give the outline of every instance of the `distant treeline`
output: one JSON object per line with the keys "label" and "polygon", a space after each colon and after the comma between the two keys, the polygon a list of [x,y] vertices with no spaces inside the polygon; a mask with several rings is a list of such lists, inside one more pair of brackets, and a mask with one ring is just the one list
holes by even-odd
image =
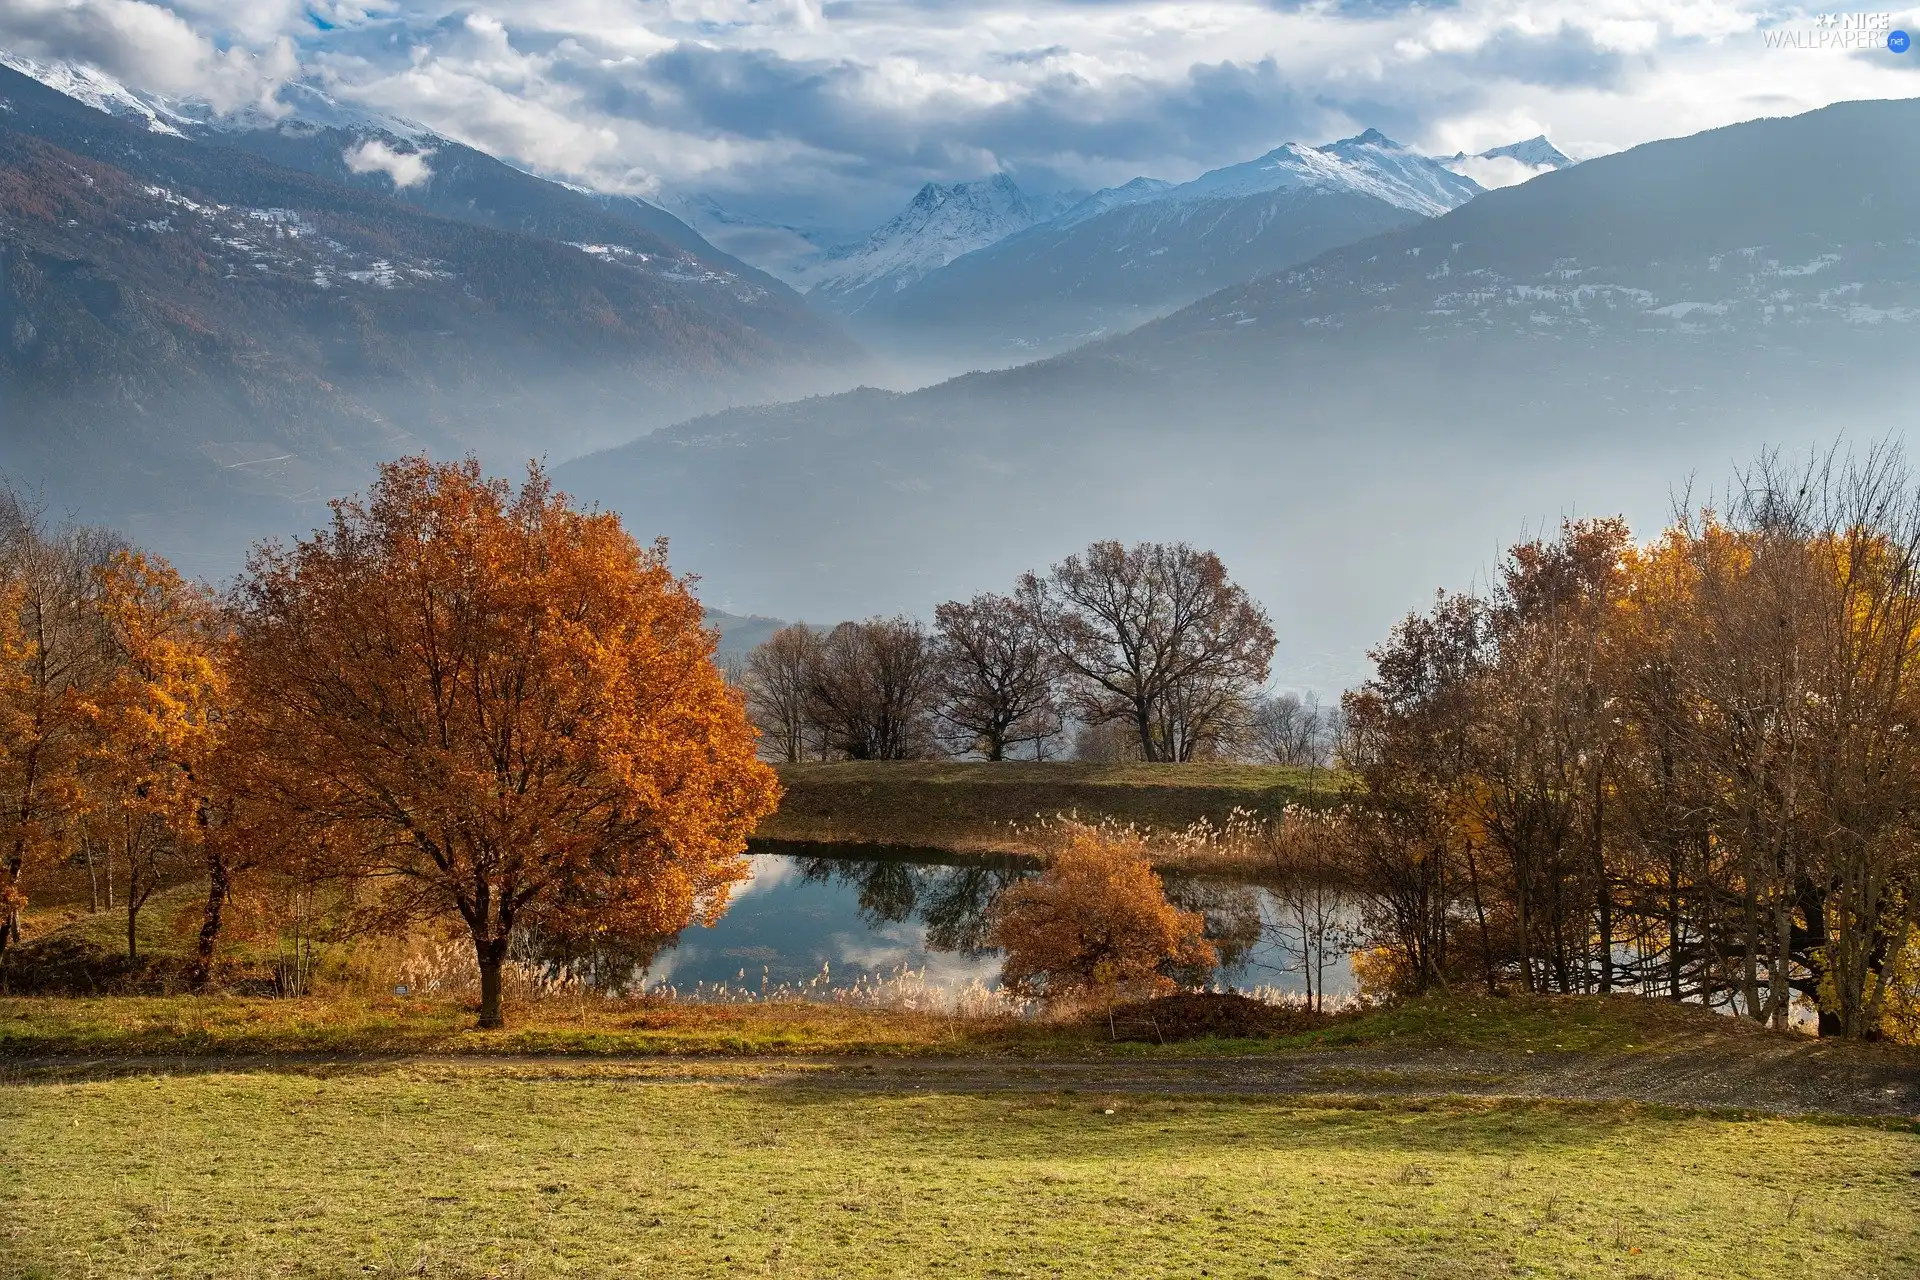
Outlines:
{"label": "distant treeline", "polygon": [[938,606],[931,629],[907,616],[844,623],[825,632],[799,623],[781,629],[755,648],[737,674],[767,754],[782,760],[898,760],[961,757],[1185,762],[1201,759],[1247,759],[1299,766],[1324,765],[1332,755],[1334,716],[1309,699],[1263,694],[1276,641],[1266,613],[1234,582],[1216,555],[1184,544],[1123,544],[1106,540],[1054,566],[1047,574],[1024,574],[1008,594],[984,594]]}

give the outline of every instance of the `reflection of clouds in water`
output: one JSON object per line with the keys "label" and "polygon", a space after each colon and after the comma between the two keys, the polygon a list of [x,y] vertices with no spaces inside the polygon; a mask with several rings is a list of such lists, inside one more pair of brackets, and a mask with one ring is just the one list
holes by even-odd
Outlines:
{"label": "reflection of clouds in water", "polygon": [[925,928],[919,925],[897,924],[874,929],[865,940],[843,933],[834,935],[841,959],[835,963],[887,977],[904,966],[921,972],[927,985],[959,990],[976,982],[989,986],[996,985],[1000,963],[998,955],[973,959],[954,953],[928,951],[925,946]]}
{"label": "reflection of clouds in water", "polygon": [[730,901],[734,905],[751,895],[768,893],[804,876],[797,860],[783,855],[767,854],[748,855],[749,873],[747,878],[734,886]]}
{"label": "reflection of clouds in water", "polygon": [[681,948],[664,948],[646,969],[644,977],[644,986],[672,983],[675,969],[684,954]]}
{"label": "reflection of clouds in water", "polygon": [[832,936],[841,963],[873,970],[890,970],[915,959],[924,949],[924,928],[912,925],[891,925],[873,930],[864,941],[843,932]]}

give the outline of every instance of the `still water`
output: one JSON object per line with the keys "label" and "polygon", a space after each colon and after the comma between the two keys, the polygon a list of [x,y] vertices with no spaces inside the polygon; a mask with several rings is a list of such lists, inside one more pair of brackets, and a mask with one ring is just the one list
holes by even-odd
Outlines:
{"label": "still water", "polygon": [[[752,852],[750,879],[736,888],[730,907],[714,928],[691,927],[654,954],[646,969],[645,987],[670,986],[683,994],[723,984],[732,989],[846,988],[912,971],[923,974],[926,984],[952,991],[997,985],[999,955],[983,945],[986,910],[999,889],[1034,870],[1031,862],[1010,858],[948,856],[916,851],[875,855],[870,848],[844,848],[822,857],[812,845],[808,853]],[[1223,963],[1215,982],[1234,989],[1300,993],[1306,986],[1297,928],[1289,928],[1286,904],[1260,886],[1213,878],[1167,877],[1169,895],[1178,905],[1202,912]],[[1325,993],[1336,998],[1353,990],[1353,979],[1344,949],[1335,944],[1324,972]]]}

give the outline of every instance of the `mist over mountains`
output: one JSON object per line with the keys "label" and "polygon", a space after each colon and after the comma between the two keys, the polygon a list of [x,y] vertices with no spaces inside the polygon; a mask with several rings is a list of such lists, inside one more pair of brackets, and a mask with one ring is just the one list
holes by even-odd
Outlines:
{"label": "mist over mountains", "polygon": [[1764,445],[1807,448],[1844,434],[1863,445],[1911,427],[1920,266],[1920,101],[1852,103],[1636,148],[1495,192],[1205,299],[1137,331],[1021,368],[967,376],[908,395],[869,390],[704,418],[562,469],[569,487],[619,508],[638,529],[672,533],[678,562],[702,574],[716,603],[788,616],[839,617],[912,606],[1005,583],[1100,536],[1183,538],[1216,548],[1275,612],[1284,678],[1329,689],[1353,678],[1362,652],[1401,611],[1537,525],[1566,513],[1625,513],[1645,529],[1663,520],[1676,485],[1717,484]]}
{"label": "mist over mountains", "polygon": [[[1290,145],[1180,184],[1145,177],[1088,195],[1034,197],[1006,177],[925,186],[898,218],[827,253],[812,229],[734,225],[727,252],[660,204],[553,183],[405,121],[352,110],[304,86],[288,114],[219,116],[74,68],[0,69],[0,466],[59,510],[113,524],[200,573],[228,573],[252,536],[300,531],[400,451],[475,452],[502,471],[542,453],[576,495],[619,509],[638,536],[665,535],[716,611],[821,621],[910,609],[993,588],[1103,537],[1183,539],[1216,549],[1276,615],[1282,681],[1333,692],[1362,670],[1362,652],[1406,608],[1561,514],[1624,512],[1646,531],[1661,522],[1677,484],[1717,484],[1758,449],[1904,437],[1912,425],[1920,295],[1920,101],[1865,102],[1731,127],[1575,164],[1543,138],[1436,160],[1371,131],[1317,148]],[[908,391],[838,388],[884,376],[862,345],[950,367],[1016,365]],[[685,197],[663,201],[709,229],[723,212]],[[744,645],[762,618],[730,626]]]}
{"label": "mist over mountains", "polygon": [[[200,131],[190,118],[158,114],[112,117],[8,68],[0,68],[0,393],[8,409],[0,463],[62,507],[165,544],[191,566],[224,544],[230,569],[242,538],[310,523],[325,499],[363,482],[375,462],[405,450],[475,451],[499,467],[539,454],[566,457],[724,404],[770,399],[850,380],[862,353],[844,331],[778,282],[709,248],[684,227],[671,239],[619,205],[541,181],[444,141],[355,134],[342,127]],[[399,185],[389,172],[339,173],[353,138],[426,152],[418,180]]]}

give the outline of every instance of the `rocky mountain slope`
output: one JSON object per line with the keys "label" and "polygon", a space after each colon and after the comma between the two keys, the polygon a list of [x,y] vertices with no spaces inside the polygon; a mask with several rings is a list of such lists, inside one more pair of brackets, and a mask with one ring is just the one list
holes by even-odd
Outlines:
{"label": "rocky mountain slope", "polygon": [[[778,397],[858,358],[852,341],[779,288],[633,226],[608,241],[565,243],[568,226],[549,221],[537,234],[448,219],[382,193],[281,166],[246,150],[189,137],[180,122],[114,119],[15,71],[0,69],[0,394],[7,405],[0,456],[10,475],[87,517],[112,521],[181,555],[240,556],[237,534],[290,527],[401,448],[476,449],[498,466],[539,453],[562,457],[716,406]],[[583,231],[614,214],[580,212]]]}
{"label": "rocky mountain slope", "polygon": [[885,302],[895,294],[962,255],[1001,240],[1043,219],[1046,207],[1030,199],[1006,174],[997,174],[985,179],[949,184],[927,183],[903,211],[871,234],[861,243],[830,254],[806,273],[809,300],[841,314],[854,314]]}
{"label": "rocky mountain slope", "polygon": [[1175,186],[1144,178],[1091,196],[1061,215],[962,256],[866,305],[863,331],[914,352],[964,351],[998,364],[1022,355],[1044,355],[1161,316],[1217,289],[1311,258],[1322,250],[1446,212],[1479,193],[1479,185],[1372,131],[1316,149],[1289,144],[1256,159],[1210,172]]}

